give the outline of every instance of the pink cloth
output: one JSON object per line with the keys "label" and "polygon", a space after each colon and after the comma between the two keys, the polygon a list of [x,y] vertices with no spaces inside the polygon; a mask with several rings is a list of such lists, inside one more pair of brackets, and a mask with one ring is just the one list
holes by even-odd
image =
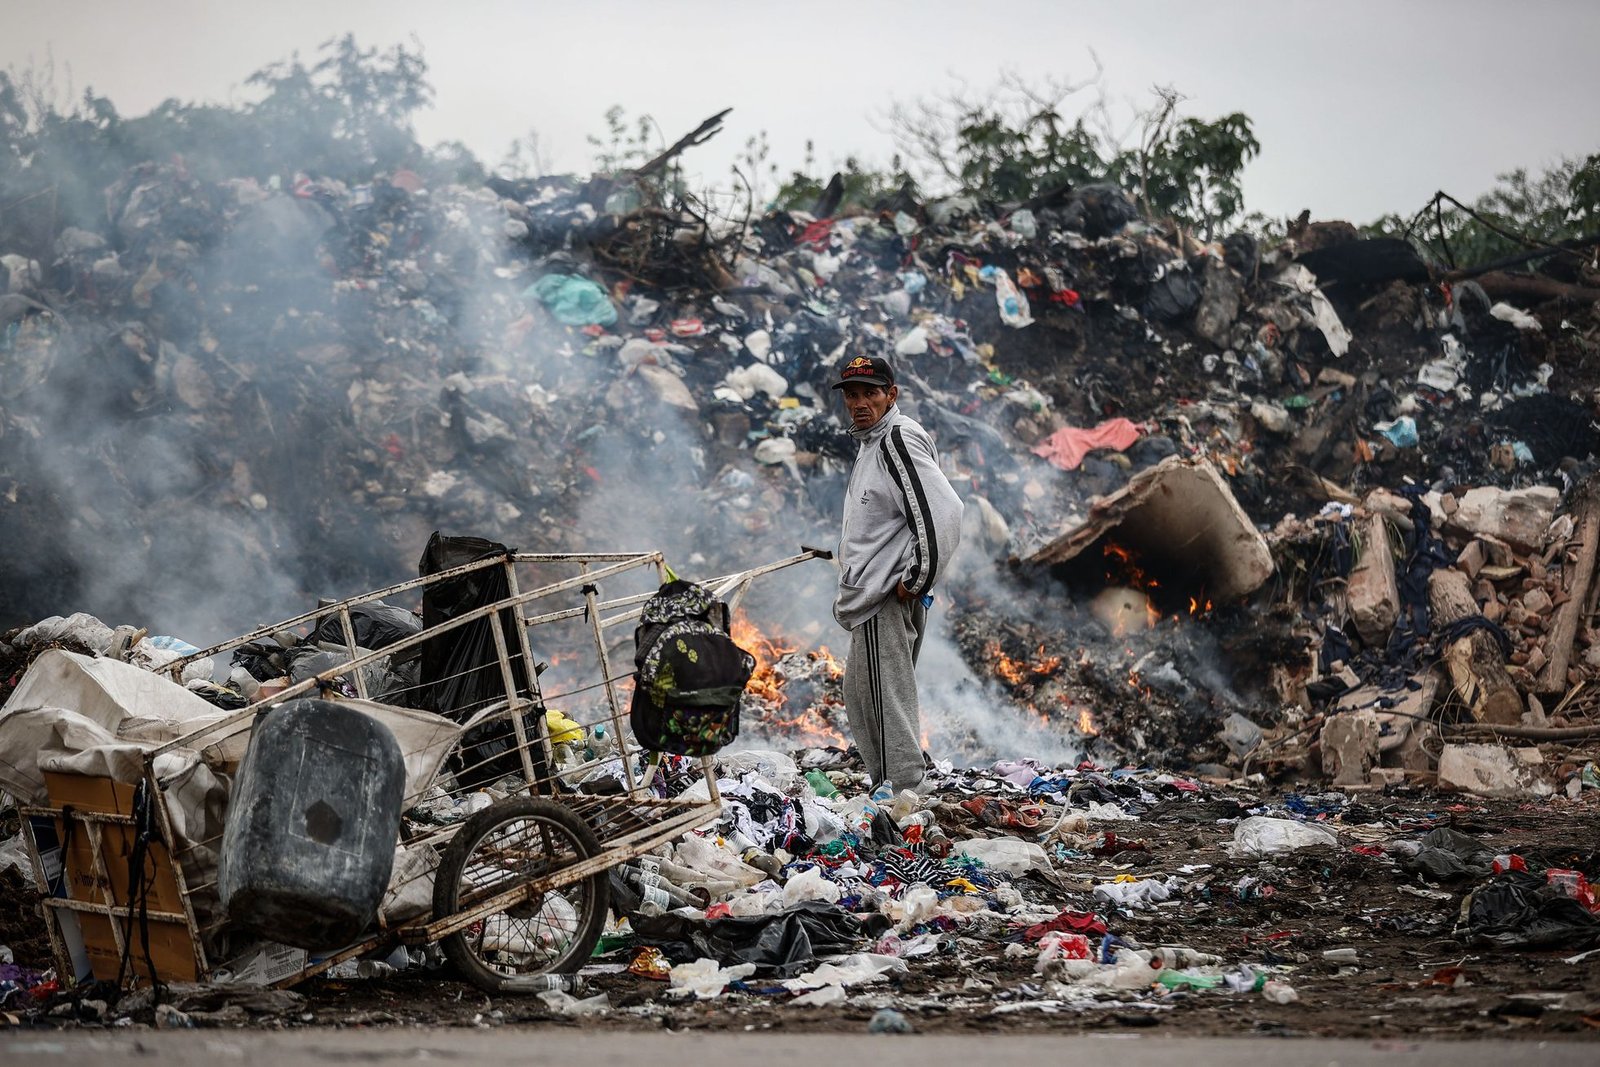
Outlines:
{"label": "pink cloth", "polygon": [[1122,451],[1134,444],[1141,435],[1138,425],[1125,418],[1115,418],[1103,422],[1092,429],[1068,427],[1059,430],[1033,448],[1033,453],[1046,459],[1060,469],[1069,471],[1077,469],[1088,452],[1095,449],[1106,448]]}

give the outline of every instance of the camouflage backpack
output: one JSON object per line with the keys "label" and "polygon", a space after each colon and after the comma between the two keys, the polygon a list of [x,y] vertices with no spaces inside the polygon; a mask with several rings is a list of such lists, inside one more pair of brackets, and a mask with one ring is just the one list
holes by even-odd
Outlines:
{"label": "camouflage backpack", "polygon": [[640,745],[649,750],[689,756],[712,755],[737,737],[740,698],[755,666],[754,658],[734,643],[729,634],[729,610],[707,588],[676,578],[662,585],[645,606],[635,635],[637,676],[629,720]]}

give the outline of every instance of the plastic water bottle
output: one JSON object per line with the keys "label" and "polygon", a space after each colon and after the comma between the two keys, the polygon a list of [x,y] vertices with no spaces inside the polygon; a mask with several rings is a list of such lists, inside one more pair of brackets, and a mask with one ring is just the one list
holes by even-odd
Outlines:
{"label": "plastic water bottle", "polygon": [[1151,954],[1150,963],[1151,968],[1157,970],[1171,969],[1178,970],[1198,966],[1219,964],[1223,962],[1220,956],[1201,952],[1185,946],[1169,946],[1155,949]]}
{"label": "plastic water bottle", "polygon": [[1299,997],[1297,991],[1291,986],[1285,983],[1274,980],[1267,980],[1260,989],[1266,999],[1274,1003],[1282,1005],[1298,1001]]}
{"label": "plastic water bottle", "polygon": [[895,796],[892,781],[885,780],[873,790],[863,804],[863,809],[857,826],[860,836],[866,837],[871,835],[871,828],[879,810]]}

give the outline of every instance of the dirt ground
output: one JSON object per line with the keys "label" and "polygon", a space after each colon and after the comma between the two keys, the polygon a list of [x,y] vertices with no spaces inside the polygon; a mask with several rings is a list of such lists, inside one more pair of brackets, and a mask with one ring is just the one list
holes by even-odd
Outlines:
{"label": "dirt ground", "polygon": [[[369,981],[312,980],[297,987],[305,1000],[291,1012],[250,1018],[250,1024],[273,1027],[486,1026],[533,1023],[608,1029],[851,1031],[864,1029],[878,1008],[895,1007],[921,1032],[1087,1032],[1131,1028],[1187,1036],[1267,1034],[1293,1037],[1600,1037],[1600,956],[1567,963],[1577,950],[1513,951],[1464,944],[1453,935],[1461,900],[1473,884],[1434,884],[1404,871],[1388,855],[1358,853],[1444,825],[1525,859],[1530,868],[1571,867],[1600,875],[1600,795],[1591,790],[1574,799],[1484,800],[1410,791],[1357,795],[1328,826],[1340,834],[1340,847],[1310,848],[1264,860],[1234,858],[1223,850],[1233,826],[1205,819],[1204,804],[1167,804],[1137,822],[1118,823],[1118,837],[1147,845],[1104,858],[1086,856],[1056,868],[1056,885],[1032,874],[1017,883],[1027,900],[1088,910],[1090,888],[1125,873],[1144,878],[1189,868],[1182,897],[1146,910],[1099,912],[1113,933],[1150,945],[1183,945],[1233,961],[1265,965],[1298,992],[1298,1002],[1276,1005],[1259,994],[1210,991],[1145,994],[1072,992],[1086,1003],[1054,999],[1034,970],[1035,952],[1006,959],[1005,947],[1021,935],[1001,927],[957,929],[942,937],[938,953],[911,960],[908,974],[854,989],[844,1004],[820,1008],[793,1006],[790,994],[759,978],[710,1002],[668,998],[666,984],[625,973],[594,974],[589,992],[606,992],[613,1009],[607,1016],[572,1018],[554,1013],[535,997],[488,995],[439,971],[420,971]],[[11,946],[20,965],[48,966],[42,932],[30,901],[9,873],[0,897],[0,942]],[[72,1009],[56,1008],[23,1024],[76,1027]],[[1354,966],[1325,961],[1325,949],[1354,949]],[[595,962],[627,963],[628,948]],[[1238,891],[1243,876],[1259,878],[1257,890]]]}

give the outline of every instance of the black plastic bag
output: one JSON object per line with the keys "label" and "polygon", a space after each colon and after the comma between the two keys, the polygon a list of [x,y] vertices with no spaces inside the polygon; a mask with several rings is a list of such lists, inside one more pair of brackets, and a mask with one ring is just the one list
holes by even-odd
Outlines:
{"label": "black plastic bag", "polygon": [[1539,876],[1525,871],[1506,871],[1474,891],[1463,901],[1457,935],[1469,943],[1488,944],[1503,948],[1547,948],[1567,950],[1586,949],[1600,942],[1600,918],[1592,914],[1577,900],[1547,886]]}
{"label": "black plastic bag", "polygon": [[1145,314],[1159,321],[1171,322],[1182,318],[1191,312],[1202,298],[1202,288],[1188,268],[1173,265],[1169,267],[1157,278],[1151,282],[1145,305]]}
{"label": "black plastic bag", "polygon": [[887,917],[875,913],[862,919],[829,903],[808,900],[778,914],[705,920],[672,913],[650,916],[635,916],[630,920],[641,943],[656,946],[674,963],[690,962],[706,956],[726,965],[754,963],[762,975],[792,977],[810,968],[816,956],[848,952],[864,938],[876,936],[891,925]]}
{"label": "black plastic bag", "polygon": [[[526,700],[533,696],[517,633],[515,611],[508,609],[431,637],[422,644],[420,680],[424,708],[463,723],[477,711],[508,698],[491,627],[497,618],[503,630],[515,692]],[[475,789],[523,769],[510,717],[499,714],[467,731],[448,765],[462,787]],[[458,616],[509,597],[509,581],[503,566],[490,566],[427,586],[423,598],[423,626],[431,628]],[[474,537],[446,537],[434,532],[419,562],[420,575],[426,577],[481,559],[509,557],[511,551],[506,545]],[[542,747],[533,743],[542,709],[534,708],[522,716],[537,777],[546,776]]]}
{"label": "black plastic bag", "polygon": [[[378,601],[350,607],[351,622],[357,647],[370,650],[382,649],[420,632],[423,623],[411,611]],[[321,620],[309,639],[314,642],[345,645],[346,639],[338,615],[332,615]]]}
{"label": "black plastic bag", "polygon": [[1491,873],[1493,853],[1474,838],[1447,828],[1440,827],[1431,831],[1421,839],[1421,850],[1413,857],[1400,856],[1399,863],[1404,870],[1423,874],[1434,882],[1442,882],[1465,877],[1480,878]]}
{"label": "black plastic bag", "polygon": [[[422,644],[421,681],[426,690],[425,707],[461,723],[474,712],[507,697],[491,628],[495,619],[486,617],[429,638]],[[509,583],[503,566],[490,566],[426,586],[423,599],[423,626],[430,629],[478,608],[509,598]],[[474,537],[446,537],[434,532],[419,562],[419,576],[426,577],[485,558],[509,556],[511,552],[505,545]],[[519,695],[530,696],[528,677],[515,629],[515,614],[509,607],[498,614],[511,663],[513,682]]]}

